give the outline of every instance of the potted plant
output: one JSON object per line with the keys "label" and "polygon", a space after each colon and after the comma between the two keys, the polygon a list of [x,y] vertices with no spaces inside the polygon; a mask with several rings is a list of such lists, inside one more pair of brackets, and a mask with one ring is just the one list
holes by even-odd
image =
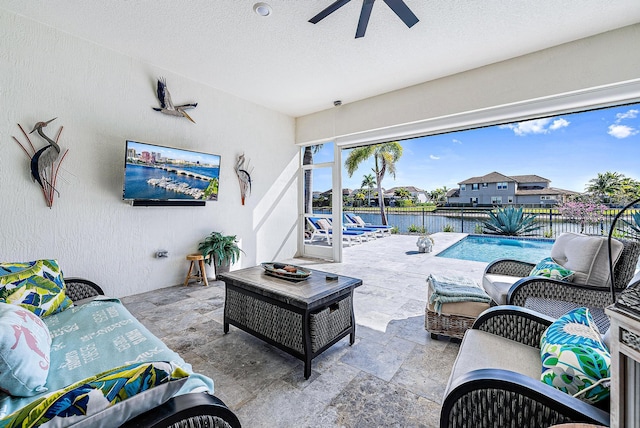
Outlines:
{"label": "potted plant", "polygon": [[236,235],[224,235],[215,231],[206,237],[204,241],[199,243],[198,249],[204,257],[208,264],[215,262],[215,268],[216,274],[229,271],[231,264],[235,263],[239,258],[242,251],[237,244],[237,240]]}

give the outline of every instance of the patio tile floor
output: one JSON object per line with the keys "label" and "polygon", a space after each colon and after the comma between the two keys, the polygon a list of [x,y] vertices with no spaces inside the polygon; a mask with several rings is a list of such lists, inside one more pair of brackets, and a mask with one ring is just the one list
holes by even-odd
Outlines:
{"label": "patio tile floor", "polygon": [[426,278],[431,273],[456,273],[480,280],[486,263],[434,257],[436,253],[462,238],[462,233],[434,233],[434,252],[417,253],[416,236],[395,235],[344,248],[344,262],[340,264],[314,259],[292,259],[287,262],[360,278],[364,284],[355,290],[356,343],[349,347],[348,336],[313,360],[311,377],[305,380],[301,361],[232,326],[228,335],[223,334],[224,283],[211,280],[209,288],[194,284],[188,287],[176,286],[121,299],[127,308],[148,328],[192,365],[194,370],[212,378],[215,383],[215,393],[236,413],[244,427],[362,427],[385,426],[412,427],[438,427],[441,398],[460,345],[444,340],[432,340],[424,328],[424,313],[426,301]]}

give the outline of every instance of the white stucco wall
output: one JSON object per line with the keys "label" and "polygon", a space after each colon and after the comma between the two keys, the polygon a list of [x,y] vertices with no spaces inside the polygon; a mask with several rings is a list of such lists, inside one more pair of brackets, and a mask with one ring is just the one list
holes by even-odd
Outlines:
{"label": "white stucco wall", "polygon": [[[184,255],[197,250],[198,242],[213,230],[237,235],[246,254],[234,268],[250,266],[262,261],[291,257],[296,251],[298,149],[294,144],[294,119],[198,84],[182,77],[4,11],[0,10],[0,183],[0,261],[22,261],[44,258],[58,258],[66,276],[80,276],[95,280],[111,295],[120,297],[182,283],[189,265]],[[124,145],[127,139],[218,154],[222,156],[219,200],[202,207],[132,207],[122,201]],[[47,208],[38,186],[30,179],[29,160],[11,136],[26,144],[17,123],[30,130],[36,122],[57,117],[45,131],[52,137],[60,126],[65,126],[59,144],[69,151],[59,174],[57,187],[60,193],[52,209]],[[161,75],[166,78],[175,103],[197,101],[199,105],[191,114],[197,124],[155,112],[150,107],[156,106],[155,79]],[[253,193],[242,207],[233,164],[242,151],[253,165]],[[169,251],[169,259],[156,259],[153,254],[162,248]],[[30,137],[37,149],[44,146],[44,141],[35,134]]]}
{"label": "white stucco wall", "polygon": [[361,132],[438,118],[587,89],[640,78],[640,56],[637,52],[640,45],[640,23],[527,55],[363,100],[354,102],[343,100],[342,106],[297,118],[296,142],[300,144],[322,142],[338,137],[353,136]]}

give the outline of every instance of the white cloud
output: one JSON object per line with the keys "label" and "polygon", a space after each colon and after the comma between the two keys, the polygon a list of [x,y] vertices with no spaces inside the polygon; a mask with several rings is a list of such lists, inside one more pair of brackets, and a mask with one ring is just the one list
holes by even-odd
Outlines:
{"label": "white cloud", "polygon": [[500,129],[512,129],[517,136],[524,136],[528,134],[545,134],[558,129],[566,127],[571,123],[563,118],[555,119],[552,123],[552,118],[544,118],[542,119],[538,119],[515,123],[514,124],[502,125],[499,126]]}
{"label": "white cloud", "polygon": [[567,127],[570,123],[570,122],[562,118],[561,118],[553,121],[553,122],[549,128],[549,129],[554,130],[561,129],[559,128]]}
{"label": "white cloud", "polygon": [[640,113],[640,111],[635,109],[631,109],[625,113],[620,113],[616,114],[616,123],[620,123],[621,120],[628,119],[632,119],[637,117],[638,113]]}
{"label": "white cloud", "polygon": [[441,158],[432,154],[428,156],[430,157],[430,159],[434,160],[438,160]]}
{"label": "white cloud", "polygon": [[640,131],[628,126],[624,125],[610,125],[608,129],[608,134],[616,138],[621,139],[626,138],[630,136],[638,134]]}
{"label": "white cloud", "polygon": [[457,144],[461,144],[463,143],[459,140],[455,139],[453,139],[452,142]]}

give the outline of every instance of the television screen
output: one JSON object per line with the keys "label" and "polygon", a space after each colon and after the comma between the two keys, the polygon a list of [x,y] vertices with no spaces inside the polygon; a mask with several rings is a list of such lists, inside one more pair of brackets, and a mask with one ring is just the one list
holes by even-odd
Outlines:
{"label": "television screen", "polygon": [[125,176],[124,180],[123,199],[127,200],[156,201],[186,200],[213,201],[217,200],[219,187],[220,156],[211,154],[126,140]]}

